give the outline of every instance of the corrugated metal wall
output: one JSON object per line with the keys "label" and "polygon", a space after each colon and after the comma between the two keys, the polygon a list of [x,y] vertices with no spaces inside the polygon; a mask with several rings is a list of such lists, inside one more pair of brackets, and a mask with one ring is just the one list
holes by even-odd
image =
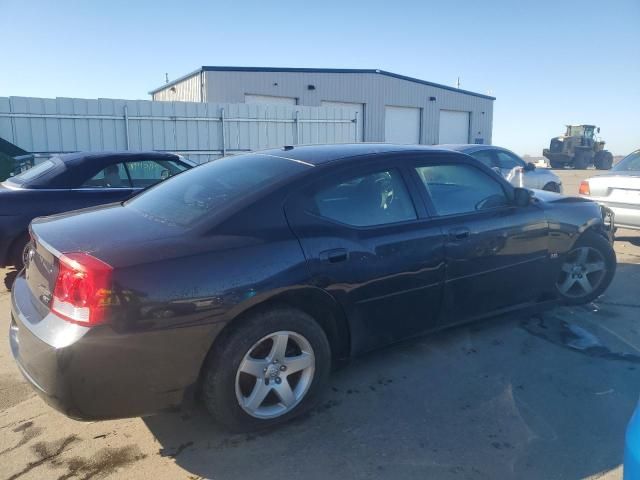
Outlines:
{"label": "corrugated metal wall", "polygon": [[470,123],[469,140],[472,144],[477,138],[490,145],[492,137],[493,99],[373,73],[275,72],[253,71],[210,71],[204,71],[206,97],[209,101],[239,103],[244,102],[244,94],[251,94],[296,97],[299,105],[318,106],[324,101],[352,102],[364,104],[364,141],[384,141],[385,123],[384,106],[418,107],[422,109],[421,128],[421,142],[425,144],[438,144],[440,110],[453,110],[470,112]]}
{"label": "corrugated metal wall", "polygon": [[354,142],[356,138],[355,112],[346,108],[182,102],[171,102],[100,99],[95,100],[64,98],[51,99],[23,97],[0,97],[0,137],[30,152],[47,154],[80,151],[128,150],[153,150],[179,152],[199,162],[219,158],[224,153],[231,154],[239,152],[278,147],[291,144],[342,143]]}
{"label": "corrugated metal wall", "polygon": [[198,102],[206,101],[201,97],[203,96],[204,86],[203,84],[205,76],[201,73],[197,73],[173,84],[169,87],[153,94],[152,99],[156,101],[175,101]]}

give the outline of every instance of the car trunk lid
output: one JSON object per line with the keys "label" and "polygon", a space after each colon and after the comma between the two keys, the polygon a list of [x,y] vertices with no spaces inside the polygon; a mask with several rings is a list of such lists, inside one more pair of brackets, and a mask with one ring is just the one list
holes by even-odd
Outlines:
{"label": "car trunk lid", "polygon": [[600,198],[608,203],[623,205],[640,205],[640,175],[619,175],[611,174],[607,175],[593,177],[588,180],[590,193],[591,196]]}

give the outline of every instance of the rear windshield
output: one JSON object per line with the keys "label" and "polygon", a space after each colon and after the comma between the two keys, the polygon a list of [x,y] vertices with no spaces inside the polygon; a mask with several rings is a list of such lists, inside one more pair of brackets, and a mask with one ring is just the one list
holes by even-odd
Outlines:
{"label": "rear windshield", "polygon": [[309,168],[306,163],[274,156],[259,154],[250,154],[223,158],[190,170],[159,184],[126,202],[127,207],[132,208],[149,217],[165,223],[186,226],[194,224],[205,218],[231,202],[258,191]]}
{"label": "rear windshield", "polygon": [[640,171],[640,150],[632,153],[624,158],[613,167],[612,171]]}
{"label": "rear windshield", "polygon": [[20,184],[26,184],[53,169],[56,165],[53,160],[46,160],[15,176],[8,179],[9,182]]}

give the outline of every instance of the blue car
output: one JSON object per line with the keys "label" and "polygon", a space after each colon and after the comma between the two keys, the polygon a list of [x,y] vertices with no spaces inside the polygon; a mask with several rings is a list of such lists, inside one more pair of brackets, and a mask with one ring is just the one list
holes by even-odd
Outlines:
{"label": "blue car", "polygon": [[635,480],[640,479],[640,408],[637,407],[627,427],[625,444],[624,465],[624,480]]}

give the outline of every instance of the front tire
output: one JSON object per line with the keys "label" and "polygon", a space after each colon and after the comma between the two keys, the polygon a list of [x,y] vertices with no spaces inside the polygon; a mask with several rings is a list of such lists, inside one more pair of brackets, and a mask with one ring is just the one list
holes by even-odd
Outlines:
{"label": "front tire", "polygon": [[597,170],[607,170],[611,169],[613,162],[613,157],[611,153],[607,151],[602,151],[597,153],[594,160],[594,164]]}
{"label": "front tire", "polygon": [[557,293],[564,303],[574,305],[588,303],[594,300],[607,289],[613,278],[616,268],[616,256],[612,246],[603,236],[593,231],[587,231],[578,239],[573,247],[564,258],[556,285]]}
{"label": "front tire", "polygon": [[283,307],[260,312],[244,320],[223,337],[210,356],[205,366],[202,389],[204,403],[215,420],[233,431],[252,431],[282,423],[305,412],[312,407],[327,382],[331,366],[331,349],[324,331],[314,319],[305,313],[295,309]]}

